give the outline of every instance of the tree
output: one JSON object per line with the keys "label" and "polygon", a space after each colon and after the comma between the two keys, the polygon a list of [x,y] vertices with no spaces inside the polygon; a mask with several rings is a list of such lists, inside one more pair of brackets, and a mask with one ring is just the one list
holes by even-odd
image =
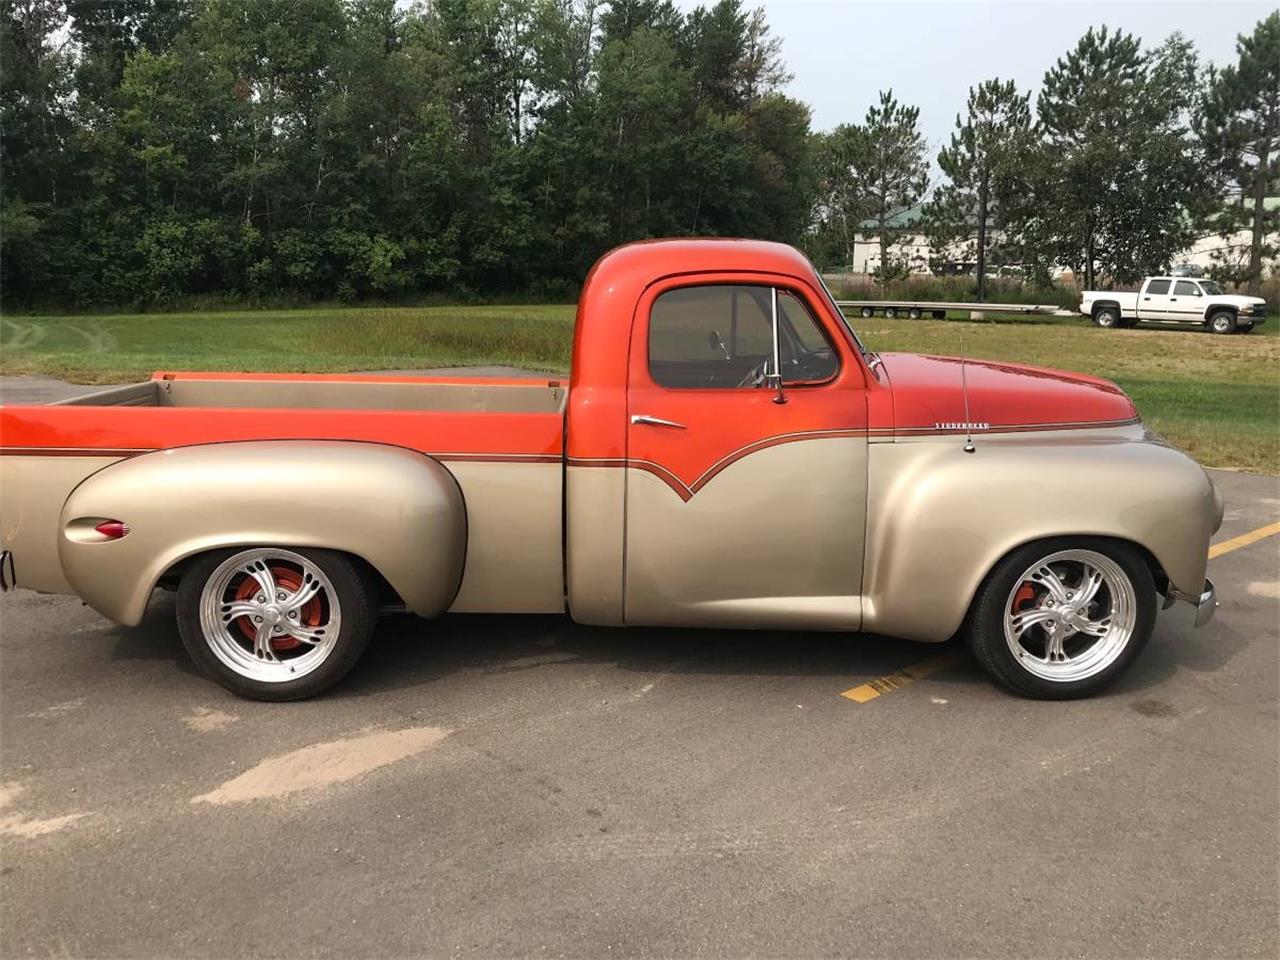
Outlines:
{"label": "tree", "polygon": [[1246,276],[1249,294],[1257,296],[1262,281],[1264,256],[1275,256],[1276,250],[1265,243],[1266,236],[1280,225],[1280,210],[1266,211],[1265,203],[1268,193],[1280,188],[1280,10],[1259,21],[1251,35],[1237,38],[1238,62],[1211,76],[1199,129],[1208,157],[1240,201],[1217,213],[1216,226],[1226,235],[1247,222],[1251,235]]}
{"label": "tree", "polygon": [[1012,220],[1009,215],[1021,198],[1022,177],[1034,145],[1028,94],[1020,94],[1014,83],[992,79],[969,90],[966,117],[957,116],[950,142],[939,154],[938,165],[950,180],[938,189],[926,210],[926,219],[935,238],[935,249],[973,240],[976,249],[977,297],[980,302],[986,300],[986,265],[990,228],[1008,229]]}
{"label": "tree", "polygon": [[902,231],[893,222],[919,202],[927,190],[929,169],[925,153],[926,143],[918,127],[919,109],[898,103],[890,91],[882,91],[861,125],[841,125],[824,138],[818,148],[820,168],[819,214],[827,229],[838,234],[851,262],[855,236],[875,230],[880,248],[880,265],[876,272],[884,280],[896,271],[889,252]]}
{"label": "tree", "polygon": [[1100,266],[1117,281],[1131,282],[1163,268],[1195,239],[1191,215],[1204,184],[1190,132],[1190,111],[1197,99],[1197,66],[1191,45],[1176,34],[1154,52],[1143,52],[1137,38],[1105,28],[1087,31],[1075,48],[1046,73],[1037,104],[1045,150],[1034,197],[1037,212],[1027,226],[1057,261],[1083,273],[1086,287],[1094,287]]}

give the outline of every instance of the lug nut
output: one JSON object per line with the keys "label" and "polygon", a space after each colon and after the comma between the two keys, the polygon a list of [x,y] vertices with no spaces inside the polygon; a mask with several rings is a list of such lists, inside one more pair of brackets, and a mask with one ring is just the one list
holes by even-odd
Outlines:
{"label": "lug nut", "polygon": [[286,594],[284,592],[280,592],[276,595],[278,600],[283,600],[286,598]]}
{"label": "lug nut", "polygon": [[255,598],[255,602],[261,604],[265,603],[265,595],[259,595]]}
{"label": "lug nut", "polygon": [[260,616],[255,616],[253,620],[257,623],[262,623],[264,619]]}

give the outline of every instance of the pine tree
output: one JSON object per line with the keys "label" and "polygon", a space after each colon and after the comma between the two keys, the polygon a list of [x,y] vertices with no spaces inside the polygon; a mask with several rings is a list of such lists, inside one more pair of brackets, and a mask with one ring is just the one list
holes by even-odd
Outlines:
{"label": "pine tree", "polygon": [[1195,98],[1198,71],[1191,45],[1176,34],[1153,53],[1143,52],[1137,38],[1105,28],[1087,31],[1073,50],[1046,73],[1037,106],[1045,150],[1034,199],[1039,212],[1030,227],[1057,261],[1083,272],[1086,288],[1095,287],[1099,266],[1120,282],[1132,282],[1165,266],[1195,239],[1190,214],[1204,185],[1189,129],[1189,109]]}
{"label": "pine tree", "polygon": [[1241,201],[1217,219],[1221,231],[1231,233],[1242,221],[1248,224],[1251,234],[1247,279],[1249,294],[1257,295],[1262,281],[1264,258],[1277,252],[1265,243],[1265,237],[1280,225],[1280,211],[1266,211],[1265,202],[1269,192],[1280,189],[1280,10],[1259,21],[1252,35],[1237,37],[1238,62],[1213,76],[1205,99],[1200,131],[1207,155]]}
{"label": "pine tree", "polygon": [[938,156],[938,164],[950,181],[938,189],[925,212],[935,247],[948,247],[958,241],[973,241],[976,249],[977,297],[980,302],[986,299],[986,267],[989,235],[992,228],[1007,229],[1009,225],[1008,211],[1017,202],[1027,158],[1034,145],[1028,95],[1018,93],[1015,83],[992,79],[970,89],[965,117],[956,116],[956,130]]}

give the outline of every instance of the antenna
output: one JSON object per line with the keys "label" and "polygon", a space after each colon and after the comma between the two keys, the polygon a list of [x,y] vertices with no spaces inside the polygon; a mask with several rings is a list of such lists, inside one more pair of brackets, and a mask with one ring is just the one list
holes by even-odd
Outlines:
{"label": "antenna", "polygon": [[967,390],[967,380],[965,350],[963,338],[960,338],[960,367],[962,383],[962,391],[966,436],[965,443],[963,448],[964,452],[972,454],[976,451],[972,435],[973,424],[970,416],[969,401]]}

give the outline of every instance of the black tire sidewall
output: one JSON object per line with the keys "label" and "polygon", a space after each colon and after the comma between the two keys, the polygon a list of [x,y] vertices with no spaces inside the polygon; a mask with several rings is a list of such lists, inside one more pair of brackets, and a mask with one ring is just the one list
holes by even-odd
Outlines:
{"label": "black tire sidewall", "polygon": [[[968,640],[976,658],[993,678],[1012,692],[1036,699],[1074,699],[1090,696],[1108,687],[1125,672],[1149,641],[1157,613],[1157,591],[1150,567],[1138,550],[1127,543],[1103,538],[1063,537],[1029,544],[1015,550],[997,564],[981,588],[970,615]],[[1119,565],[1133,585],[1136,598],[1136,620],[1133,632],[1125,649],[1104,671],[1084,679],[1065,683],[1047,680],[1027,672],[1009,648],[1004,635],[1004,606],[1014,586],[1014,580],[1034,562],[1053,553],[1071,549],[1091,550],[1107,556]]]}
{"label": "black tire sidewall", "polygon": [[244,677],[222,663],[210,647],[200,626],[199,605],[203,588],[216,569],[231,556],[255,547],[244,546],[202,554],[190,562],[182,576],[177,593],[176,610],[180,637],[189,655],[201,670],[227,689],[246,698],[268,701],[289,701],[317,695],[340,681],[352,668],[369,644],[375,624],[372,593],[365,574],[346,555],[333,551],[313,548],[279,547],[305,557],[321,569],[333,585],[341,611],[342,623],[338,640],[327,659],[317,668],[300,679],[279,683],[269,683]]}

